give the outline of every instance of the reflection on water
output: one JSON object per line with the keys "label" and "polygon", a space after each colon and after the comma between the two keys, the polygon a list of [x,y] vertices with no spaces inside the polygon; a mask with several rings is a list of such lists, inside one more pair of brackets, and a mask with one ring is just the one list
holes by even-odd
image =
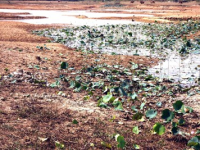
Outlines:
{"label": "reflection on water", "polygon": [[200,54],[195,55],[193,54],[188,55],[184,57],[185,56],[180,56],[180,55],[176,53],[172,53],[165,61],[161,61],[158,65],[154,67],[149,69],[150,74],[152,74],[162,79],[165,78],[169,79],[173,79],[176,82],[180,82],[182,85],[187,86],[192,86],[197,85],[199,81],[198,80],[200,77]]}

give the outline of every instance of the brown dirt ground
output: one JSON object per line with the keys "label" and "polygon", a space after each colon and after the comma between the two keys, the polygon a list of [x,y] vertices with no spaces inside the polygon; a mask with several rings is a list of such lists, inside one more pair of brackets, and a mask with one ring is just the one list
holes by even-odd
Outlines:
{"label": "brown dirt ground", "polygon": [[[149,150],[158,149],[168,149],[181,150],[185,148],[188,139],[182,138],[168,134],[161,136],[151,134],[152,122],[147,122],[139,123],[135,121],[124,119],[125,112],[118,112],[112,109],[101,109],[96,106],[96,101],[92,100],[84,101],[83,97],[86,93],[75,93],[70,89],[64,89],[65,97],[57,95],[59,89],[46,87],[40,85],[36,85],[28,83],[20,83],[16,84],[4,83],[0,86],[0,149],[56,149],[55,144],[55,140],[64,144],[66,149],[82,149],[86,150],[91,149],[107,149],[100,143],[104,141],[112,145],[112,149],[116,149],[117,142],[113,138],[113,133],[118,133],[124,136],[127,143],[127,149],[131,149],[133,144],[137,144],[141,145],[141,149]],[[100,63],[104,62],[112,65],[117,63],[124,66],[128,66],[130,61],[148,66],[154,65],[159,60],[144,57],[134,56],[126,56],[104,55],[91,54],[86,57],[81,53],[57,43],[50,43],[48,38],[41,37],[31,34],[32,30],[56,27],[60,26],[52,26],[34,25],[16,22],[0,21],[0,75],[8,74],[22,68],[24,71],[33,73],[37,72],[44,73],[48,81],[54,81],[54,78],[58,76],[58,69],[61,61],[67,61],[69,65],[77,68],[81,68],[85,65],[94,63],[96,58],[100,59]],[[0,8],[41,9],[84,9],[99,8],[102,3],[98,5],[86,3],[74,3],[68,2],[66,3],[62,2],[58,3],[54,2],[40,2],[39,6],[37,2],[26,2],[20,3],[14,2],[10,5],[6,4],[0,6]],[[137,136],[132,133],[132,127],[137,124],[142,129],[142,133]],[[38,65],[48,69],[43,70],[31,69],[28,65]],[[78,120],[79,124],[71,124],[74,119]],[[38,49],[37,46],[47,47],[49,49]],[[192,127],[185,125],[186,130],[190,131]],[[172,9],[178,8],[178,6],[168,6]],[[153,6],[149,4],[145,8],[152,8]],[[136,6],[142,9],[144,7],[139,5]],[[163,101],[167,101],[167,98],[163,98]],[[47,57],[49,61],[43,59]],[[113,115],[117,118],[112,119]],[[167,129],[167,133],[171,132]]]}

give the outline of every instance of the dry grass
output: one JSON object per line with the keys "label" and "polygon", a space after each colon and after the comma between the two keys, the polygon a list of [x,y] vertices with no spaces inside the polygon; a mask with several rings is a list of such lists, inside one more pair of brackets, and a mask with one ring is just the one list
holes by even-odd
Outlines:
{"label": "dry grass", "polygon": [[0,41],[11,41],[30,42],[43,42],[47,41],[47,38],[37,37],[39,36],[34,35],[27,31],[30,30],[46,28],[48,26],[38,26],[24,23],[16,22],[7,22],[1,21],[0,24],[0,31],[1,35],[0,37]]}

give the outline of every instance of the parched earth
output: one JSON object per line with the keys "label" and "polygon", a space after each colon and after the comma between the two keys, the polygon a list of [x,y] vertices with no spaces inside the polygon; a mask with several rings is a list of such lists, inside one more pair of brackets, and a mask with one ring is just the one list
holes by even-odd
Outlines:
{"label": "parched earth", "polygon": [[[68,48],[58,43],[50,43],[50,39],[33,35],[31,31],[47,28],[55,27],[60,28],[60,26],[34,25],[24,23],[0,21],[0,26],[0,124],[0,149],[85,149],[117,149],[117,142],[114,135],[119,134],[123,136],[126,142],[126,149],[133,149],[134,144],[139,145],[141,149],[149,150],[158,149],[172,149],[181,150],[187,148],[187,142],[196,134],[192,133],[200,129],[199,114],[199,103],[200,97],[198,94],[188,98],[186,94],[178,94],[174,97],[168,96],[161,97],[157,99],[147,99],[146,105],[154,107],[153,105],[158,99],[164,104],[164,108],[157,108],[158,112],[158,116],[152,121],[146,120],[142,122],[138,121],[132,120],[133,112],[128,111],[128,107],[123,111],[117,111],[113,108],[107,109],[97,107],[97,94],[95,94],[88,99],[85,99],[86,92],[75,93],[73,89],[66,85],[53,88],[47,85],[54,82],[61,73],[59,69],[61,62],[67,62],[69,66],[77,69],[81,69],[85,66],[91,66],[97,63],[101,64],[105,63],[111,65],[118,64],[122,66],[127,67],[133,62],[147,67],[155,65],[158,60],[153,58],[137,56],[129,56],[98,54],[90,54],[86,55],[73,49]],[[181,100],[185,103],[193,108],[194,112],[183,117],[187,123],[179,128],[190,134],[185,136],[173,135],[171,133],[170,124],[166,124],[166,133],[161,136],[152,133],[152,127],[156,122],[160,122],[161,111],[165,108],[172,109],[172,103],[176,100]],[[37,4],[26,5],[7,5],[3,8],[36,8]],[[94,5],[88,6],[88,4],[84,4],[84,8],[82,5],[73,5],[72,9],[89,8],[93,8]],[[141,132],[137,135],[132,132],[133,126],[138,126]],[[39,9],[50,8],[48,5],[40,4]],[[63,9],[60,4],[56,5],[52,2],[56,9]],[[134,104],[139,104],[145,100],[141,98]],[[42,80],[46,82],[34,82]],[[174,119],[177,121],[179,116]]]}

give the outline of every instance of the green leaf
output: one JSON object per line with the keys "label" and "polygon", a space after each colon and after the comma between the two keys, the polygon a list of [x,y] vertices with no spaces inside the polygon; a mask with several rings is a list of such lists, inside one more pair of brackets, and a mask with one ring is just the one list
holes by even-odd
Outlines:
{"label": "green leaf", "polygon": [[64,149],[65,146],[63,146],[65,145],[59,142],[60,141],[55,141],[55,144],[56,148],[63,149]]}
{"label": "green leaf", "polygon": [[188,141],[187,145],[190,146],[195,146],[199,145],[199,141],[200,142],[198,137],[196,136],[194,137],[190,140]]}
{"label": "green leaf", "polygon": [[150,119],[155,118],[157,114],[157,111],[153,109],[149,109],[151,110],[146,111],[146,117],[148,117]]}
{"label": "green leaf", "polygon": [[200,130],[197,130],[195,134],[200,134]]}
{"label": "green leaf", "polygon": [[159,135],[163,135],[165,132],[165,127],[160,123],[156,123],[153,127],[154,132],[155,132]]}
{"label": "green leaf", "polygon": [[200,150],[200,144],[197,145],[193,147],[195,150]]}
{"label": "green leaf", "polygon": [[192,113],[193,111],[193,109],[191,107],[187,106],[185,107],[183,107],[182,112],[185,113]]}
{"label": "green leaf", "polygon": [[74,88],[76,84],[76,82],[72,80],[70,82],[70,87],[68,88]]}
{"label": "green leaf", "polygon": [[55,88],[53,87],[58,87],[60,85],[60,81],[58,79],[57,81],[51,84],[50,83],[50,87]]}
{"label": "green leaf", "polygon": [[75,81],[77,81],[77,82],[81,80],[81,75],[80,77],[79,75],[75,77]]}
{"label": "green leaf", "polygon": [[86,45],[84,41],[80,41],[81,44],[85,46]]}
{"label": "green leaf", "polygon": [[132,65],[131,69],[133,69],[133,70],[138,68],[138,64],[132,63]]}
{"label": "green leaf", "polygon": [[36,65],[35,64],[34,68],[39,69],[40,69],[40,66]]}
{"label": "green leaf", "polygon": [[148,75],[145,77],[145,81],[148,81],[153,79],[153,76],[152,75]]}
{"label": "green leaf", "polygon": [[126,80],[121,83],[121,87],[122,87],[127,90],[128,88],[129,90],[130,85],[130,81],[128,80]]}
{"label": "green leaf", "polygon": [[162,111],[162,115],[161,118],[168,122],[172,121],[174,118],[174,113],[169,110],[170,109],[166,109]]}
{"label": "green leaf", "polygon": [[80,92],[81,91],[83,87],[81,86],[76,88],[72,91],[76,92]]}
{"label": "green leaf", "polygon": [[171,130],[173,135],[179,134],[178,133],[179,129],[177,128],[179,127],[173,127],[172,130]]}
{"label": "green leaf", "polygon": [[117,139],[118,144],[117,147],[119,148],[123,148],[121,149],[125,148],[125,145],[126,143],[123,136],[118,136]]}
{"label": "green leaf", "polygon": [[90,95],[86,95],[86,97],[85,95],[83,99],[85,100],[89,100],[90,99]]}
{"label": "green leaf", "polygon": [[138,126],[134,126],[136,127],[133,127],[132,132],[135,134],[139,134],[140,131],[139,130]]}
{"label": "green leaf", "polygon": [[182,118],[181,118],[178,123],[180,125],[184,125],[185,124],[185,120]]}
{"label": "green leaf", "polygon": [[176,101],[173,105],[173,107],[175,110],[176,111],[180,110],[184,105],[182,101]]}
{"label": "green leaf", "polygon": [[132,32],[128,32],[128,35],[131,36],[132,36]]}
{"label": "green leaf", "polygon": [[189,39],[186,44],[187,47],[191,47],[191,43]]}
{"label": "green leaf", "polygon": [[108,143],[103,141],[102,143],[101,141],[101,144],[102,146],[107,148],[110,149],[112,148],[111,144]]}
{"label": "green leaf", "polygon": [[123,96],[127,96],[127,94],[123,88],[121,87],[120,86],[119,91],[120,95]]}
{"label": "green leaf", "polygon": [[144,110],[143,109],[146,103],[142,103],[140,106],[140,110]]}
{"label": "green leaf", "polygon": [[133,144],[133,148],[136,149],[140,149],[140,146],[136,144]]}
{"label": "green leaf", "polygon": [[75,88],[77,88],[81,87],[81,83],[77,82],[75,82]]}
{"label": "green leaf", "polygon": [[108,107],[107,104],[106,104],[102,102],[97,105],[102,108],[107,108]]}
{"label": "green leaf", "polygon": [[94,143],[90,143],[90,146],[93,147],[95,146]]}
{"label": "green leaf", "polygon": [[162,106],[162,102],[158,102],[157,101],[156,106],[161,107]]}
{"label": "green leaf", "polygon": [[131,108],[133,111],[138,112],[138,109],[134,106],[131,107]]}
{"label": "green leaf", "polygon": [[74,119],[72,122],[74,124],[78,124],[78,121]]}
{"label": "green leaf", "polygon": [[138,120],[142,119],[143,115],[143,114],[139,112],[133,115],[133,120]]}
{"label": "green leaf", "polygon": [[134,94],[131,94],[131,99],[136,100],[138,96],[134,91]]}
{"label": "green leaf", "polygon": [[172,122],[172,127],[177,127],[178,125],[178,123],[174,122]]}
{"label": "green leaf", "polygon": [[64,62],[62,62],[60,67],[62,68],[60,69],[64,69],[68,68],[68,63]]}
{"label": "green leaf", "polygon": [[99,88],[103,86],[104,84],[105,83],[100,81],[98,82],[92,82],[92,88],[94,88],[98,87]]}
{"label": "green leaf", "polygon": [[104,98],[101,100],[105,103],[107,103],[114,99],[114,97],[110,94],[108,94],[102,97]]}
{"label": "green leaf", "polygon": [[123,109],[122,103],[119,101],[114,101],[113,104],[115,108],[115,110],[118,110],[122,111]]}

